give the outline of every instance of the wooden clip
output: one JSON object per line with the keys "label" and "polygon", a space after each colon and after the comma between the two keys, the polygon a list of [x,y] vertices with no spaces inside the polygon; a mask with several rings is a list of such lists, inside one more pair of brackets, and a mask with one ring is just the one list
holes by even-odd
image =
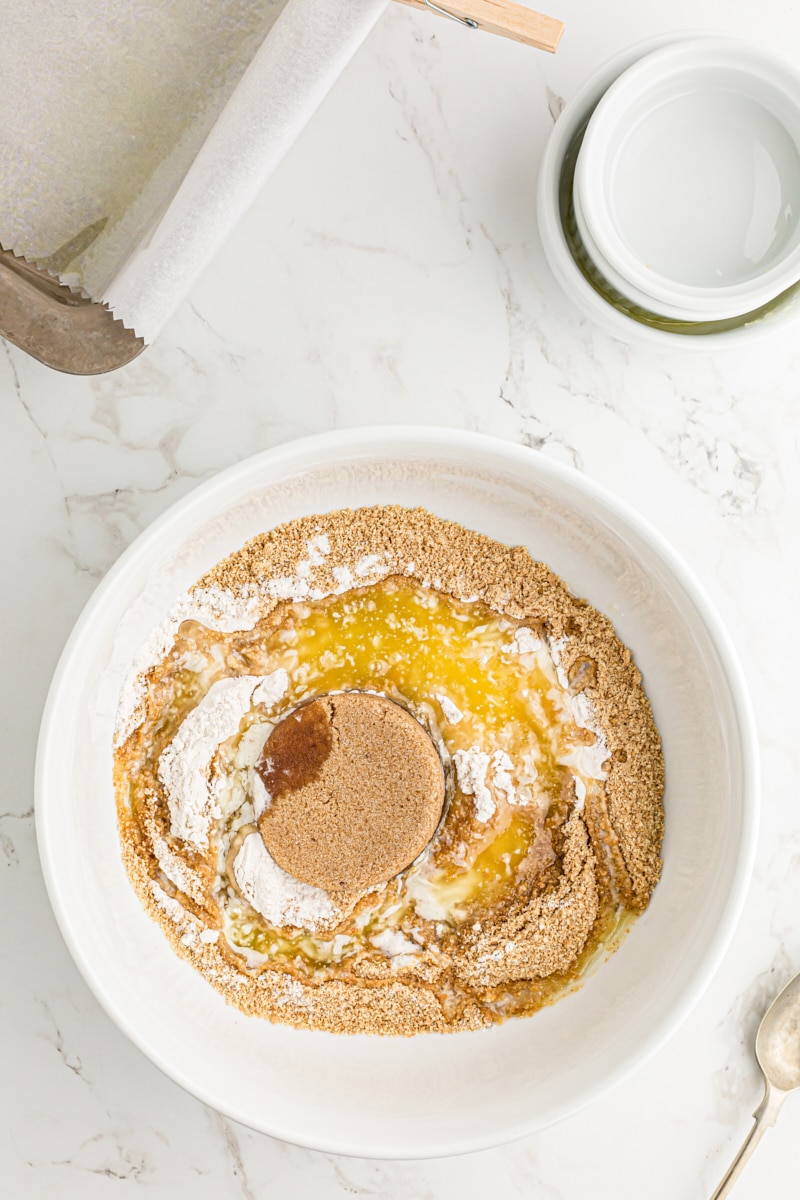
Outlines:
{"label": "wooden clip", "polygon": [[442,0],[441,5],[431,0],[397,0],[402,3],[423,11],[427,10],[442,16],[448,17],[465,25],[492,33],[554,53],[565,29],[561,21],[507,0]]}

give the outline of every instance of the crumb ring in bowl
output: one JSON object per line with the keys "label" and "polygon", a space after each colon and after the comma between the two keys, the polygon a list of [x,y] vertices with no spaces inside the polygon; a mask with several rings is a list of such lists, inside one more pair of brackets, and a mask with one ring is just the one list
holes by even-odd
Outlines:
{"label": "crumb ring in bowl", "polygon": [[[638,670],[605,616],[574,596],[549,569],[526,554],[422,510],[389,506],[328,513],[292,521],[254,539],[204,576],[181,603],[182,621],[171,632],[169,648],[122,698],[116,756],[118,810],[125,863],[138,894],[177,950],[242,1011],[306,1028],[391,1034],[481,1029],[509,1017],[529,1015],[575,987],[598,957],[612,950],[648,903],[660,873],[663,773],[660,742]],[[448,794],[440,823],[441,797],[416,810],[429,843],[392,878],[385,860],[380,878],[356,864],[340,832],[310,864],[287,852],[289,814],[271,854],[270,810],[277,787],[267,748],[293,712],[315,712],[341,694],[343,710],[364,705],[353,693],[367,695],[376,712],[401,712],[446,767]],[[327,752],[326,730],[306,729],[305,767],[313,776]],[[382,785],[404,792],[406,763],[392,762],[386,745]],[[381,812],[374,812],[369,837],[380,839]],[[334,801],[330,776],[319,803]]]}

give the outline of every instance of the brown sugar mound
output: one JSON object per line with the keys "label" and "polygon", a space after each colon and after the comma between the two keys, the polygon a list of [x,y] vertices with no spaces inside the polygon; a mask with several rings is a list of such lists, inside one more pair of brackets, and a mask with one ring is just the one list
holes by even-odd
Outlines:
{"label": "brown sugar mound", "polygon": [[323,696],[301,706],[277,725],[267,740],[258,770],[272,800],[259,820],[259,829],[269,853],[282,868],[298,879],[335,895],[356,893],[387,881],[408,866],[423,851],[439,824],[446,794],[442,762],[422,725],[406,709],[384,697],[357,692]]}

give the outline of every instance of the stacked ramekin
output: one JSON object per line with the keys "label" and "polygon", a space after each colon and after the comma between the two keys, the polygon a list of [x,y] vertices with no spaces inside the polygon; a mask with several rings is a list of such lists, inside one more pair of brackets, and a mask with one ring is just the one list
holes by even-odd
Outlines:
{"label": "stacked ramekin", "polygon": [[[539,220],[546,254],[565,291],[586,304],[586,285],[625,322],[662,334],[707,338],[785,321],[800,288],[800,73],[775,56],[735,39],[701,35],[656,44],[646,52],[631,52],[598,74],[559,120],[543,161],[539,200]],[[616,319],[614,332],[626,336]]]}

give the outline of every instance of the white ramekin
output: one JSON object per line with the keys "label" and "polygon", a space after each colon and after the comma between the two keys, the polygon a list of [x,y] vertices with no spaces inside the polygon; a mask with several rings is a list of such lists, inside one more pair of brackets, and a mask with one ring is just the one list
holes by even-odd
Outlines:
{"label": "white ramekin", "polygon": [[759,309],[800,279],[800,74],[782,60],[735,38],[696,37],[674,43],[646,55],[621,74],[602,97],[590,119],[578,157],[574,186],[580,209],[579,226],[584,243],[593,245],[599,270],[626,295],[660,313],[683,320],[723,320]]}
{"label": "white ramekin", "polygon": [[[537,194],[537,220],[545,258],[559,288],[585,318],[617,340],[652,352],[705,354],[722,351],[742,350],[765,338],[787,336],[800,318],[800,285],[795,285],[764,309],[720,328],[709,325],[676,324],[667,327],[633,317],[625,307],[614,302],[592,268],[574,250],[562,219],[562,201],[570,161],[574,161],[589,119],[605,93],[620,75],[649,53],[682,39],[675,34],[666,34],[632,45],[598,68],[563,109],[547,141],[540,165]],[[572,187],[570,182],[568,203],[572,205]]]}

